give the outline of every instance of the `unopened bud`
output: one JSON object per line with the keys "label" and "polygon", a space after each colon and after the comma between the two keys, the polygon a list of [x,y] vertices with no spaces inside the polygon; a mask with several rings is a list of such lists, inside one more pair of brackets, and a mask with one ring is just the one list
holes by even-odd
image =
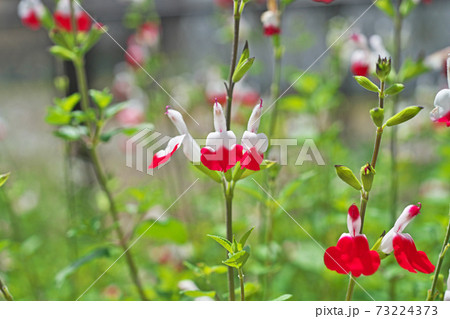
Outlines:
{"label": "unopened bud", "polygon": [[379,56],[376,66],[376,73],[378,77],[381,81],[385,81],[387,77],[388,77],[391,71],[391,58],[387,59],[388,58],[383,58],[383,59]]}
{"label": "unopened bud", "polygon": [[362,189],[362,186],[352,171],[347,167],[340,165],[335,165],[336,172],[339,178],[346,183],[354,188],[358,191]]}
{"label": "unopened bud", "polygon": [[380,108],[377,107],[370,110],[370,115],[372,119],[374,124],[378,127],[382,127],[383,126],[384,116],[384,109]]}
{"label": "unopened bud", "polygon": [[372,165],[369,163],[362,167],[360,172],[362,184],[364,188],[365,191],[368,192],[371,190],[373,182],[374,176],[376,174],[375,170],[372,166]]}
{"label": "unopened bud", "polygon": [[390,118],[386,123],[387,126],[393,126],[398,125],[411,119],[415,117],[423,108],[424,107],[419,106],[411,106],[404,109]]}

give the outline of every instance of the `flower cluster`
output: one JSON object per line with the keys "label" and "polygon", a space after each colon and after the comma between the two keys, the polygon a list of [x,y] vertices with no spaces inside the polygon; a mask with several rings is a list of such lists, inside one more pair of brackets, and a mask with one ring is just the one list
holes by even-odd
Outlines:
{"label": "flower cluster", "polygon": [[434,104],[435,108],[431,112],[430,116],[433,121],[439,124],[446,124],[448,128],[450,125],[450,55],[447,61],[447,72],[448,88],[443,90],[439,91],[435,98]]}
{"label": "flower cluster", "polygon": [[205,147],[201,148],[192,137],[189,132],[181,114],[167,106],[166,114],[175,126],[180,135],[170,139],[165,150],[161,150],[155,154],[149,168],[153,169],[167,162],[177,149],[182,145],[185,156],[195,165],[202,164],[210,170],[214,171],[225,172],[232,168],[239,162],[242,169],[247,169],[255,171],[259,170],[264,157],[264,153],[268,147],[268,137],[263,133],[257,133],[260,122],[262,110],[262,99],[261,103],[255,106],[250,117],[247,129],[244,133],[241,140],[241,144],[237,144],[237,140],[235,135],[231,130],[227,130],[225,117],[222,106],[216,101],[213,107],[214,127],[215,131],[208,134]]}
{"label": "flower cluster", "polygon": [[137,67],[143,65],[150,55],[150,49],[154,48],[158,45],[159,41],[160,33],[160,28],[158,24],[154,22],[144,22],[138,29],[136,33],[132,35],[128,38],[125,59],[130,66]]}
{"label": "flower cluster", "polygon": [[412,238],[409,234],[404,234],[403,231],[410,221],[420,213],[421,204],[416,205],[410,205],[405,208],[393,227],[382,239],[379,249],[380,254],[374,250],[370,250],[366,236],[360,233],[361,227],[361,218],[357,206],[353,205],[349,208],[348,213],[347,222],[349,233],[342,234],[336,246],[329,247],[326,251],[324,257],[325,266],[329,269],[335,271],[340,274],[351,274],[355,277],[359,277],[361,274],[366,276],[374,274],[377,270],[380,264],[380,255],[389,254],[393,252],[398,264],[403,268],[411,272],[416,273],[417,271],[428,274],[433,272],[435,268],[428,258],[425,252],[417,250],[414,242]]}
{"label": "flower cluster", "polygon": [[[70,5],[70,0],[60,0],[57,5],[56,9],[53,16],[57,26],[58,27],[66,31],[72,31],[71,10]],[[86,32],[90,30],[91,24],[91,20],[87,13],[81,9],[78,5],[74,4],[74,12],[76,24],[76,29],[80,32]]]}

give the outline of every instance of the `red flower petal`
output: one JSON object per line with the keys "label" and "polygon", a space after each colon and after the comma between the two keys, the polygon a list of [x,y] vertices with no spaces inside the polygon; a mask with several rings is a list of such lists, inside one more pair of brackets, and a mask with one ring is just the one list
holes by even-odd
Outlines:
{"label": "red flower petal", "polygon": [[91,20],[87,13],[83,11],[84,12],[80,12],[77,16],[77,27],[79,32],[88,32],[91,26]]}
{"label": "red flower petal", "polygon": [[414,242],[411,236],[407,234],[397,234],[393,240],[394,254],[397,261],[400,266],[405,269],[411,272],[416,273],[417,271],[428,274],[433,272],[435,270],[435,266],[430,262],[425,252],[417,250]]}
{"label": "red flower petal", "polygon": [[282,33],[281,32],[281,29],[278,27],[271,25],[264,27],[264,35],[267,36],[271,36]]}
{"label": "red flower petal", "polygon": [[443,123],[447,125],[448,128],[450,125],[450,111],[445,114],[445,115],[440,118],[436,120],[436,123]]}
{"label": "red flower petal", "polygon": [[67,31],[71,31],[72,29],[71,20],[70,15],[65,14],[58,11],[57,10],[54,14],[54,18],[57,26],[62,29]]}
{"label": "red flower petal", "polygon": [[259,171],[260,169],[260,165],[264,159],[264,155],[258,153],[255,147],[252,147],[250,151],[246,151],[242,157],[241,161],[241,168],[245,168],[254,171]]}
{"label": "red flower petal", "polygon": [[171,152],[162,156],[158,156],[158,153],[156,153],[153,157],[152,163],[150,164],[149,168],[152,169],[157,167],[167,162],[172,156],[178,148],[180,144],[177,144]]}
{"label": "red flower petal", "polygon": [[31,10],[27,16],[22,18],[22,23],[29,28],[33,30],[38,30],[40,27],[40,21],[36,13],[37,12],[32,11]]}
{"label": "red flower petal", "polygon": [[351,272],[353,276],[358,277],[362,274],[368,276],[376,272],[380,264],[380,259],[378,253],[369,249],[368,241],[365,236],[361,235],[353,237],[347,235],[340,238],[336,246],[331,247],[326,250],[324,257],[325,266],[329,269],[337,272],[340,274],[347,274]]}
{"label": "red flower petal", "polygon": [[369,65],[365,63],[358,62],[354,62],[351,66],[351,71],[354,75],[359,76],[367,76],[369,71]]}
{"label": "red flower petal", "polygon": [[236,144],[230,151],[224,147],[220,147],[218,150],[214,151],[209,148],[201,148],[201,161],[205,166],[211,170],[226,172],[242,159],[242,155],[243,149],[242,145]]}

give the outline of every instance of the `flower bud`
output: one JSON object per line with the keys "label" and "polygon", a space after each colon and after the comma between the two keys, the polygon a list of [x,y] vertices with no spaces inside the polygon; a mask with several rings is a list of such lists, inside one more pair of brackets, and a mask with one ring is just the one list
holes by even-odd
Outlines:
{"label": "flower bud", "polygon": [[382,127],[383,126],[384,116],[384,109],[380,108],[377,107],[370,110],[370,115],[372,119],[374,124],[378,127]]}
{"label": "flower bud", "polygon": [[376,73],[381,82],[386,80],[386,79],[389,75],[391,71],[391,59],[390,57],[388,61],[387,57],[382,59],[379,55],[378,61],[376,65]]}
{"label": "flower bud", "polygon": [[386,126],[393,126],[398,125],[411,119],[415,117],[423,108],[424,107],[418,106],[411,106],[404,109],[390,118],[386,123]]}
{"label": "flower bud", "polygon": [[361,184],[356,177],[352,171],[347,167],[340,165],[335,165],[336,172],[339,178],[343,181],[357,190],[361,190],[362,188]]}
{"label": "flower bud", "polygon": [[368,192],[371,190],[373,182],[374,176],[376,174],[375,169],[372,167],[373,166],[369,163],[362,167],[360,172],[362,184],[365,191]]}

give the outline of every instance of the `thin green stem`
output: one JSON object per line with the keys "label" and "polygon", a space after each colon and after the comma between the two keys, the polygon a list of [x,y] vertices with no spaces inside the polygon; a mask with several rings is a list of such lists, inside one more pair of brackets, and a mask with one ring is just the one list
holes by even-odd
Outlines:
{"label": "thin green stem", "polygon": [[234,32],[231,59],[229,75],[227,89],[227,108],[226,112],[227,114],[226,118],[227,126],[227,130],[230,130],[231,126],[231,113],[233,94],[234,86],[235,84],[232,79],[236,67],[237,57],[237,53],[239,41],[240,17],[241,13],[239,8],[241,4],[241,0],[234,3]]}
{"label": "thin green stem", "polygon": [[244,278],[244,276],[242,268],[239,268],[238,270],[240,282],[240,291],[241,301],[245,301]]}
{"label": "thin green stem", "polygon": [[[383,131],[383,127],[378,127],[376,133],[376,137],[371,162],[371,167],[375,168],[379,154]],[[369,192],[362,190],[361,193],[360,204],[361,226],[360,232],[362,235],[368,200],[369,202]],[[346,295],[346,301],[351,301],[354,289],[355,283],[356,285],[356,280],[352,274],[350,274],[349,282]],[[384,106],[384,94],[385,84],[382,80],[380,84],[379,103],[378,107],[382,109]]]}
{"label": "thin green stem", "polygon": [[[226,205],[226,232],[227,238],[230,242],[233,240],[232,217],[232,210],[233,190],[233,186],[224,179],[223,181],[224,193]],[[232,267],[228,267],[228,279],[229,301],[235,301],[234,278],[234,270]]]}
{"label": "thin green stem", "polygon": [[438,258],[438,262],[437,262],[433,280],[431,288],[428,292],[427,297],[427,301],[431,301],[434,300],[435,292],[436,292],[436,288],[439,277],[440,272],[445,255],[446,252],[449,247],[450,233],[450,219],[449,217],[449,222],[448,224],[446,233],[445,238],[443,242],[442,248]]}
{"label": "thin green stem", "polygon": [[[109,203],[109,208],[110,214],[115,224],[115,230],[119,240],[120,245],[124,252],[125,257],[129,270],[131,276],[135,286],[142,300],[148,300],[143,288],[133,256],[127,245],[127,242],[124,234],[120,226],[117,207],[113,196],[107,184],[107,179],[100,161],[97,150],[99,132],[100,128],[96,124],[94,134],[90,124],[88,122],[89,136],[91,140],[91,145],[88,145],[91,161],[93,165],[96,176],[100,186],[106,195]],[[84,112],[88,113],[90,109],[86,74],[84,64],[84,60],[81,55],[74,63],[77,75],[78,86],[81,96],[81,105]]]}
{"label": "thin green stem", "polygon": [[4,297],[7,301],[12,301],[14,300],[13,297],[9,291],[7,287],[1,279],[0,277],[0,290],[2,293]]}
{"label": "thin green stem", "polygon": [[271,90],[272,100],[275,100],[273,110],[271,116],[271,120],[269,130],[269,136],[273,136],[276,131],[277,120],[278,116],[278,97],[280,93],[281,77],[282,67],[282,56],[281,39],[280,35],[275,35],[273,38],[274,63],[274,69],[273,80]]}

